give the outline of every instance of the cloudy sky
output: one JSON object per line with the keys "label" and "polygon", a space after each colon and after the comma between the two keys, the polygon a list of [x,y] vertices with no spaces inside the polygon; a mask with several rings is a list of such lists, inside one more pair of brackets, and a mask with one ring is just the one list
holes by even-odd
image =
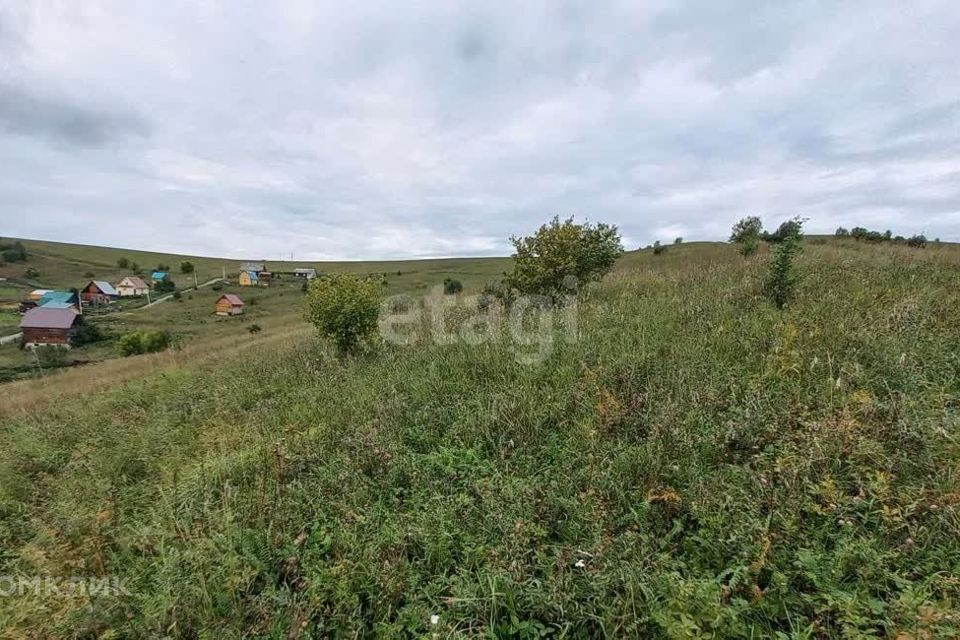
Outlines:
{"label": "cloudy sky", "polygon": [[737,2],[602,0],[332,2],[0,0],[0,235],[213,255],[348,259],[507,254],[510,234],[525,234],[556,213],[618,224],[629,248],[659,239],[724,239],[736,218],[757,213],[770,225],[797,213],[808,217],[811,232],[858,225],[960,241],[960,10],[955,1]]}

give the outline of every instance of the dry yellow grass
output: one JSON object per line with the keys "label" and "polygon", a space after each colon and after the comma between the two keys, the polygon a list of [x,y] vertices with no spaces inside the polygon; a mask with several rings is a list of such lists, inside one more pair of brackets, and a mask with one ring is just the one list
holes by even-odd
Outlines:
{"label": "dry yellow grass", "polygon": [[44,377],[13,382],[3,385],[0,397],[0,415],[24,411],[63,397],[92,392],[177,366],[198,366],[215,358],[234,358],[250,349],[257,349],[267,346],[275,347],[281,343],[310,332],[308,327],[301,325],[265,334],[232,336],[190,344],[180,349],[103,361],[80,367],[59,370],[48,374]]}

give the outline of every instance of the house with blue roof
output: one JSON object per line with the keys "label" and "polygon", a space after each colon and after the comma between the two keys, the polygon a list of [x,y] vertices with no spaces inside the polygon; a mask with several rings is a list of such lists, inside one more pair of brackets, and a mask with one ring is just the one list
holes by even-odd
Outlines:
{"label": "house with blue roof", "polygon": [[37,307],[64,308],[73,308],[79,311],[79,299],[77,293],[70,291],[57,291],[53,290],[44,293],[37,302]]}
{"label": "house with blue roof", "polygon": [[170,279],[169,272],[163,271],[154,271],[151,275],[151,280],[155,283],[164,282]]}

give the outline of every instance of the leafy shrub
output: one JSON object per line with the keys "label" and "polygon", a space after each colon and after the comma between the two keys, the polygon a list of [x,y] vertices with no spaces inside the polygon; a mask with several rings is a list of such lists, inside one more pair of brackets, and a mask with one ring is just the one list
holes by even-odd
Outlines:
{"label": "leafy shrub", "polygon": [[45,369],[61,367],[67,364],[68,348],[60,345],[40,345],[33,348],[33,351],[40,367]]}
{"label": "leafy shrub", "polygon": [[179,291],[174,291],[172,296],[174,300],[181,301],[182,299],[182,293]]}
{"label": "leafy shrub", "polygon": [[462,284],[459,280],[450,278],[449,277],[444,279],[444,293],[448,295],[453,295],[462,292],[463,288]]}
{"label": "leafy shrub", "polygon": [[678,245],[682,244],[683,240],[683,238],[681,237],[677,237],[673,242],[674,245]]}
{"label": "leafy shrub", "polygon": [[771,243],[777,243],[782,242],[790,238],[800,237],[803,221],[798,217],[786,221],[781,224],[774,233],[763,234],[763,239]]}
{"label": "leafy shrub", "polygon": [[249,333],[254,334],[258,333],[262,331],[262,328],[257,324],[255,323],[251,325],[247,329]]}
{"label": "leafy shrub", "polygon": [[213,291],[220,291],[224,288],[222,282],[217,282],[210,286]]}
{"label": "leafy shrub", "polygon": [[170,271],[170,267],[168,264],[158,263],[155,270],[157,271],[168,272]]}
{"label": "leafy shrub", "polygon": [[741,219],[733,226],[729,242],[736,244],[740,253],[745,256],[752,255],[756,253],[759,247],[759,242],[763,233],[763,227],[762,222],[759,217],[753,216],[749,216]]}
{"label": "leafy shrub", "polygon": [[561,222],[557,216],[551,222],[540,227],[534,235],[522,238],[510,237],[515,249],[513,256],[515,263],[513,271],[507,275],[508,284],[520,292],[548,296],[556,301],[582,284],[599,280],[610,271],[623,250],[621,239],[616,227],[601,223],[594,225],[589,223],[575,224],[572,217]]}
{"label": "leafy shrub", "polygon": [[906,240],[907,245],[911,247],[920,248],[925,247],[927,243],[927,239],[924,235],[920,234],[921,235],[915,235]]}
{"label": "leafy shrub", "polygon": [[13,263],[26,261],[28,257],[27,251],[20,241],[16,241],[11,244],[0,244],[0,256],[4,262]]}
{"label": "leafy shrub", "polygon": [[195,268],[191,261],[183,261],[180,265],[180,269],[181,273],[186,274],[190,274],[194,272]]}
{"label": "leafy shrub", "polygon": [[40,275],[37,269],[30,267],[25,270],[24,275],[25,278],[36,278]]}
{"label": "leafy shrub", "polygon": [[116,347],[119,354],[124,357],[133,355],[157,352],[168,347],[170,343],[170,337],[168,333],[163,331],[145,330],[126,334],[120,337],[117,342]]}
{"label": "leafy shrub", "polygon": [[841,226],[835,232],[834,236],[841,238],[849,237],[851,233],[847,229]]}
{"label": "leafy shrub", "polygon": [[765,285],[765,292],[767,296],[779,309],[783,309],[793,297],[799,278],[795,264],[795,258],[802,249],[802,229],[803,220],[798,217],[792,220],[796,224],[792,231],[785,235],[775,246],[768,276]]}
{"label": "leafy shrub", "polygon": [[493,281],[488,283],[484,286],[478,299],[478,309],[483,310],[490,308],[493,304],[498,303],[505,308],[510,308],[516,299],[516,293],[506,281]]}
{"label": "leafy shrub", "polygon": [[117,267],[120,269],[127,269],[130,265],[129,261],[126,257],[122,257],[117,260]]}
{"label": "leafy shrub", "polygon": [[142,270],[140,266],[135,262],[133,262],[130,266],[131,271],[135,274],[141,274]]}
{"label": "leafy shrub", "polygon": [[661,244],[659,241],[655,241],[653,245],[653,251],[654,255],[660,255],[666,252],[667,248],[666,246]]}
{"label": "leafy shrub", "polygon": [[74,343],[78,346],[95,342],[102,340],[104,337],[99,328],[95,325],[84,322],[77,329],[74,336]]}
{"label": "leafy shrub", "polygon": [[175,291],[176,287],[175,283],[171,279],[167,279],[158,282],[154,284],[153,288],[156,293],[167,293]]}
{"label": "leafy shrub", "polygon": [[383,287],[380,281],[368,278],[361,278],[352,274],[335,274],[323,279],[316,279],[311,283],[307,295],[305,318],[315,326],[322,337],[331,340],[342,354],[353,351],[376,332]]}

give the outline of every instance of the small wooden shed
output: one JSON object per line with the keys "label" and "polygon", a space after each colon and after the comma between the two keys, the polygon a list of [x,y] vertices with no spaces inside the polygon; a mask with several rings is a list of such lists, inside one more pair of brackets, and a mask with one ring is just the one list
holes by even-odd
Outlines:
{"label": "small wooden shed", "polygon": [[215,312],[217,315],[226,316],[239,315],[243,313],[244,303],[236,294],[222,294],[215,304]]}

